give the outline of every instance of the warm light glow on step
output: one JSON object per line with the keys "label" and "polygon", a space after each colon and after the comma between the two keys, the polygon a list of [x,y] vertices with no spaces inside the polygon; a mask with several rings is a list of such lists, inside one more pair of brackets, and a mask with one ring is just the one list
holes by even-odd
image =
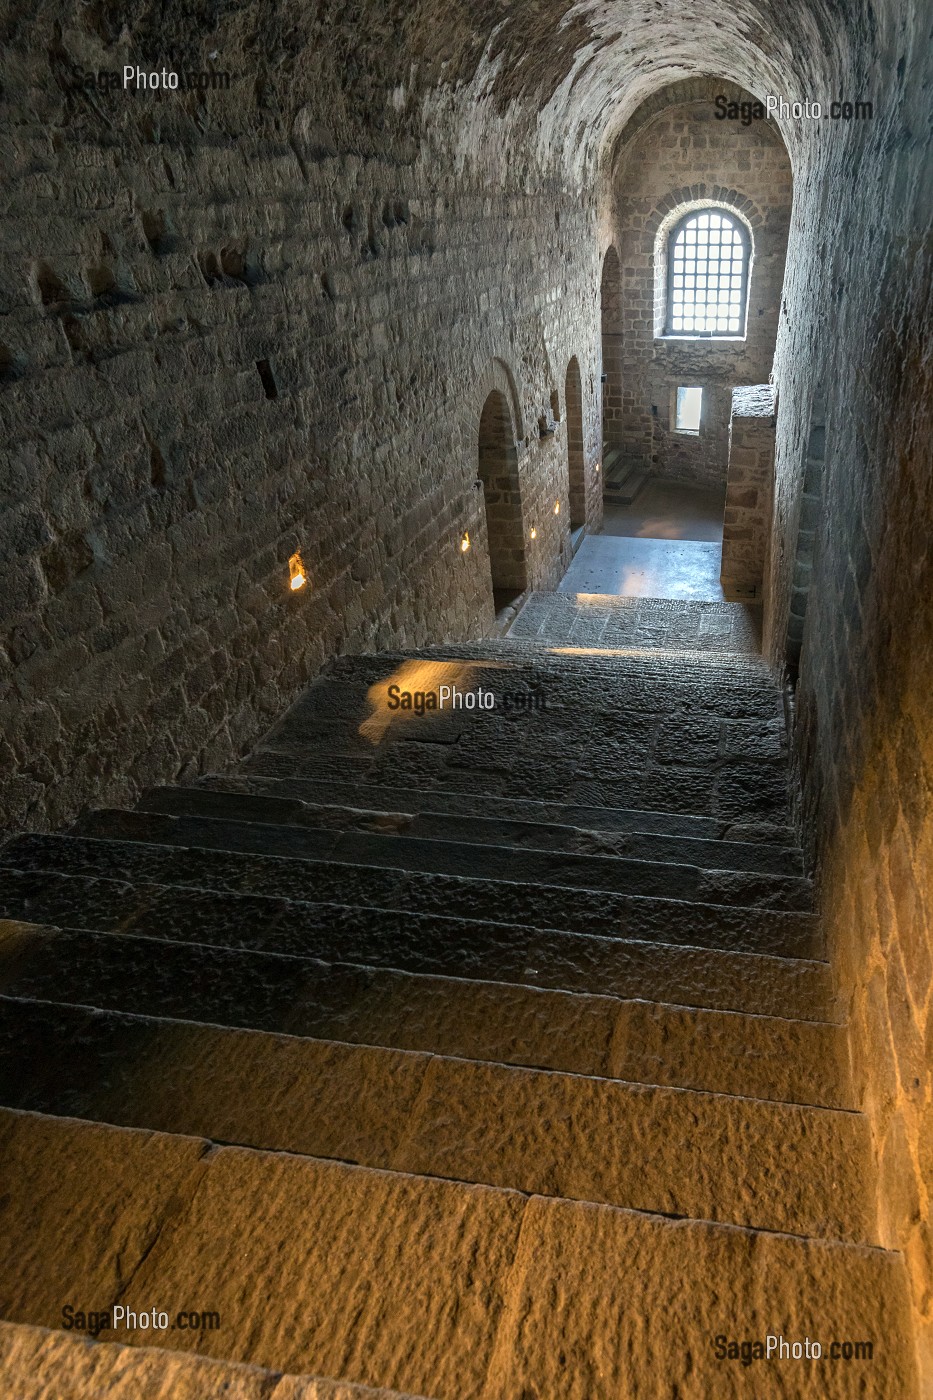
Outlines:
{"label": "warm light glow on step", "polygon": [[289,562],[290,587],[292,591],[296,591],[305,586],[308,581],[300,552],[296,552],[290,557]]}
{"label": "warm light glow on step", "polygon": [[470,537],[468,532],[464,532],[460,541],[460,550],[464,553],[470,549],[471,545]]}

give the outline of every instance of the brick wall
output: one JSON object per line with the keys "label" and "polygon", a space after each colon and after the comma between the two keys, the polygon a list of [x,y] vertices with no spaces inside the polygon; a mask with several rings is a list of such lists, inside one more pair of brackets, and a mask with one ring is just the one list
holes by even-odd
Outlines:
{"label": "brick wall", "polygon": [[[770,374],[779,314],[792,190],[790,162],[779,132],[772,122],[718,119],[715,99],[719,93],[734,101],[754,101],[748,93],[720,81],[694,79],[656,92],[622,136],[613,167],[617,245],[622,266],[621,442],[627,459],[657,476],[705,485],[725,483],[732,387],[766,382]],[[753,249],[745,339],[688,340],[665,337],[667,233],[681,215],[708,202],[736,213],[751,232]],[[698,436],[674,430],[674,396],[677,386],[701,386],[704,391],[703,415]]]}

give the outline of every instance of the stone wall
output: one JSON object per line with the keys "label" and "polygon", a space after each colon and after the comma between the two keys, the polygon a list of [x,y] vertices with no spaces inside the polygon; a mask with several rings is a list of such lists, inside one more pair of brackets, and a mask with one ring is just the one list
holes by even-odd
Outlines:
{"label": "stone wall", "polygon": [[855,1079],[873,1128],[880,1170],[878,1206],[885,1244],[904,1251],[911,1277],[926,1390],[933,1386],[933,782],[933,557],[927,543],[933,527],[933,401],[929,151],[917,133],[916,114],[930,100],[930,54],[917,14],[903,9],[854,60],[843,89],[874,103],[874,117],[858,123],[813,122],[807,158],[799,159],[783,321],[774,368],[778,387],[776,489],[770,576],[770,650],[776,665],[797,673],[795,743],[804,784],[803,825],[820,878],[821,902],[844,1010],[850,1021]]}
{"label": "stone wall", "polygon": [[[479,178],[435,181],[400,131],[384,135],[381,150],[342,154],[303,109],[267,114],[243,74],[244,54],[221,44],[240,91],[200,96],[74,92],[78,72],[116,67],[123,55],[92,31],[66,28],[55,67],[30,26],[5,48],[3,149],[7,160],[3,266],[3,469],[14,503],[2,520],[0,751],[4,810],[0,825],[57,826],[88,802],[128,802],[140,787],[229,762],[255,741],[333,653],[482,635],[494,618],[478,470],[479,415],[491,386],[509,382],[524,516],[537,527],[525,550],[529,585],[554,586],[571,558],[565,375],[572,355],[580,362],[588,521],[599,519],[599,251],[594,206],[560,185],[488,190]],[[311,586],[291,593],[286,560],[300,548]],[[35,21],[52,48],[53,7]],[[557,431],[541,436],[539,421],[558,410]],[[476,546],[461,552],[464,530]]]}
{"label": "stone wall", "polygon": [[769,385],[736,388],[733,392],[729,431],[728,466],[722,548],[721,579],[726,598],[761,598],[766,572],[772,508],[775,436],[774,397]]}
{"label": "stone wall", "polygon": [[[695,79],[662,89],[641,109],[621,137],[613,168],[618,248],[622,265],[622,411],[619,432],[626,458],[653,475],[707,486],[725,483],[732,387],[765,382],[770,375],[778,322],[792,191],[790,161],[773,121],[719,118],[714,100],[721,94],[731,102],[753,103],[751,95],[727,83]],[[753,247],[745,337],[694,340],[665,336],[667,234],[680,215],[707,202],[736,213],[750,231]],[[704,388],[703,414],[698,436],[675,431],[674,395],[679,385]]]}

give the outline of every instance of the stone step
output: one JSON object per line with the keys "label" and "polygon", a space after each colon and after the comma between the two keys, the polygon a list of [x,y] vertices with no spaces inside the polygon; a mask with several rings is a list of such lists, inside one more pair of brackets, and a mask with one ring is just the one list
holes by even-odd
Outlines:
{"label": "stone step", "polygon": [[604,500],[610,504],[628,505],[635,501],[648,480],[648,473],[639,471],[630,465],[611,480],[607,479],[604,486]]}
{"label": "stone step", "polygon": [[788,823],[788,781],[786,765],[736,761],[722,764],[713,757],[705,767],[640,761],[636,752],[621,770],[596,757],[583,767],[572,759],[557,758],[543,767],[530,762],[523,766],[514,753],[501,757],[491,753],[485,761],[465,748],[452,754],[452,745],[430,742],[398,742],[378,751],[352,754],[333,749],[312,752],[299,741],[258,747],[240,766],[242,775],[415,788],[428,793],[435,790],[610,808],[635,808],[665,812],[674,806],[686,815],[732,823],[770,823],[784,825]]}
{"label": "stone step", "polygon": [[[223,1396],[227,1400],[420,1400],[412,1395],[311,1376],[283,1375],[278,1371],[171,1350],[173,1328],[166,1334],[145,1329],[113,1329],[109,1318],[107,1327],[100,1331],[96,1340],[86,1334],[0,1321],[0,1367],[10,1400],[114,1400],[200,1400]],[[134,1345],[132,1338],[162,1339],[163,1346]]]}
{"label": "stone step", "polygon": [[[102,928],[99,915],[84,907],[77,888],[51,887],[50,875],[98,876],[114,885],[170,887],[159,900],[160,916],[176,927],[200,901],[198,916],[203,927],[218,927],[228,936],[226,906],[216,895],[261,896],[264,912],[278,902],[277,915],[296,903],[306,907],[300,919],[292,915],[283,922],[302,930],[296,937],[323,936],[338,928],[342,937],[377,951],[443,943],[457,927],[468,930],[476,947],[536,945],[556,934],[669,944],[809,960],[819,956],[819,927],[814,915],[573,891],[569,901],[542,900],[538,888],[358,867],[350,889],[344,866],[191,848],[57,836],[39,835],[16,838],[0,854],[0,890],[6,915],[39,921]],[[119,898],[122,918],[135,918],[132,894]],[[204,895],[185,899],[179,890],[204,891]],[[249,942],[253,936],[244,929],[239,940]],[[336,907],[347,912],[336,916],[325,912]],[[559,917],[576,926],[560,927]],[[105,908],[115,895],[105,894]]]}
{"label": "stone step", "polygon": [[412,793],[418,804],[409,811],[350,807],[334,804],[318,804],[298,799],[196,787],[167,787],[144,790],[136,810],[282,826],[297,826],[338,831],[357,830],[386,835],[405,835],[432,840],[615,857],[673,864],[687,864],[706,869],[741,870],[798,877],[803,871],[802,851],[798,848],[638,832],[609,833],[605,830],[503,817],[434,812],[430,796]]}
{"label": "stone step", "polygon": [[405,813],[417,811],[429,801],[431,810],[438,813],[568,825],[611,834],[631,832],[703,840],[796,847],[797,837],[791,826],[766,823],[741,823],[669,812],[619,808],[575,806],[563,803],[511,799],[505,796],[415,788],[320,780],[285,779],[235,773],[205,775],[197,780],[197,789],[293,799],[313,805],[333,805],[351,808]]}
{"label": "stone step", "polygon": [[[751,654],[719,654],[714,651],[665,651],[632,645],[624,651],[566,647],[509,634],[508,638],[438,644],[411,651],[350,655],[334,658],[313,686],[325,687],[335,681],[360,686],[385,686],[390,680],[441,679],[462,687],[481,684],[495,688],[497,680],[507,681],[510,690],[526,685],[544,688],[550,704],[575,708],[580,716],[603,714],[622,720],[630,703],[637,710],[648,695],[659,701],[661,714],[687,705],[732,720],[768,718],[782,714],[782,695],[764,658]],[[648,600],[604,597],[600,604],[621,618],[631,615],[636,626],[638,609]],[[574,600],[557,606],[575,607]],[[554,594],[553,599],[566,599],[568,595]],[[715,630],[715,618],[711,618],[711,636]]]}
{"label": "stone step", "polygon": [[539,903],[552,901],[559,926],[573,926],[561,912],[579,898],[595,894],[637,895],[749,907],[806,912],[812,908],[812,886],[807,878],[730,870],[706,870],[690,865],[532,849],[493,846],[364,831],[336,831],[151,812],[105,809],[86,813],[68,830],[77,836],[263,855],[344,869],[342,901],[352,903],[356,872],[364,867],[510,884],[505,900],[516,896]]}
{"label": "stone step", "polygon": [[0,923],[0,991],[6,995],[159,1017],[387,1047],[664,1085],[836,1108],[853,1108],[844,1028],[830,1024],[708,1010],[507,983],[449,978],[139,936],[67,931],[27,924]]}
{"label": "stone step", "polygon": [[[614,676],[625,686],[630,678],[658,679],[668,670],[674,687],[710,685],[717,675],[721,684],[735,679],[740,685],[775,690],[774,678],[760,651],[761,605],[747,602],[701,602],[536,592],[529,595],[516,620],[520,622],[529,608],[529,621],[546,622],[548,630],[516,631],[514,623],[507,635],[468,641],[435,643],[409,650],[367,656],[369,662],[390,663],[396,667],[417,662],[457,661],[479,665],[493,662],[543,674],[588,677],[599,686]],[[594,645],[591,640],[594,624],[607,624],[611,641]],[[553,634],[559,630],[565,634],[559,639]]]}
{"label": "stone step", "polygon": [[869,1127],[862,1114],[443,1056],[139,1016],[0,996],[0,1102],[5,1106],[352,1162],[360,1165],[818,1238],[876,1243]]}
{"label": "stone step", "polygon": [[[711,1396],[738,1394],[740,1364],[716,1358],[716,1334],[757,1339],[776,1332],[791,1340],[873,1339],[870,1379],[875,1395],[910,1397],[916,1393],[906,1274],[901,1256],[880,1249],[712,1224],[280,1153],[212,1144],[207,1140],[6,1110],[0,1112],[0,1142],[6,1174],[0,1204],[0,1272],[3,1315],[10,1321],[58,1328],[63,1297],[106,1309],[117,1300],[129,1310],[209,1308],[220,1315],[218,1329],[171,1334],[175,1349],[297,1374],[307,1372],[444,1400],[518,1400],[522,1396],[607,1400],[630,1391],[633,1355],[658,1395]],[[756,1362],[759,1395],[768,1372],[795,1400],[849,1400],[853,1383],[850,1365]]]}

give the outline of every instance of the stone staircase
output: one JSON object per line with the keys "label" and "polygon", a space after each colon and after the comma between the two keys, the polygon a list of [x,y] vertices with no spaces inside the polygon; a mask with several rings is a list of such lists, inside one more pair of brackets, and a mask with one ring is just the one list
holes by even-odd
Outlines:
{"label": "stone staircase", "polygon": [[[145,793],[135,811],[90,811],[65,834],[15,836],[0,854],[0,1366],[14,1398],[219,1395],[303,1400],[615,1400],[620,1397],[914,1396],[904,1261],[878,1245],[868,1124],[854,1108],[845,1037],[803,863],[788,821],[788,770],[781,697],[758,654],[756,612],[741,606],[533,596],[505,640],[336,660],[237,771]],[[217,1327],[101,1331],[96,1343],[60,1328],[63,1308],[216,1312]],[[715,1338],[762,1340],[873,1342],[871,1361],[719,1360]],[[445,687],[496,694],[495,709],[389,710],[390,684],[413,695]]]}
{"label": "stone staircase", "polygon": [[634,502],[648,479],[648,474],[626,461],[621,447],[607,450],[604,460],[604,500],[611,504],[630,504]]}

